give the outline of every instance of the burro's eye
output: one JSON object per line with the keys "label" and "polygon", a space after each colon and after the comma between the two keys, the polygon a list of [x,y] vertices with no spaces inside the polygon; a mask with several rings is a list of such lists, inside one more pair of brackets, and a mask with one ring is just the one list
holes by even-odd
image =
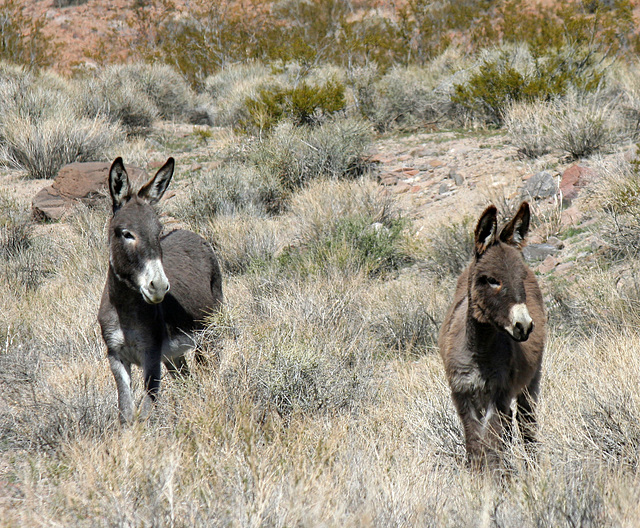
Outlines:
{"label": "burro's eye", "polygon": [[120,235],[123,239],[127,240],[131,240],[131,241],[135,240],[135,236],[133,233],[126,229],[122,229],[120,233]]}
{"label": "burro's eye", "polygon": [[501,281],[493,277],[487,276],[489,277],[485,277],[485,282],[491,287],[495,289],[499,289],[502,285]]}

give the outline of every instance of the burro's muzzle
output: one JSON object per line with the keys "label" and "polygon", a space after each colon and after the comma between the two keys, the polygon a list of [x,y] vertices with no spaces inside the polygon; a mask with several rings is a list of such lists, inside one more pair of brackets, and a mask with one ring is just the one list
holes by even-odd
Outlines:
{"label": "burro's muzzle", "polygon": [[170,287],[169,281],[164,271],[162,263],[160,259],[155,259],[147,262],[141,274],[140,274],[138,283],[140,292],[147,303],[152,304],[157,304],[162,302]]}
{"label": "burro's muzzle", "polygon": [[534,324],[527,307],[525,303],[522,303],[513,305],[510,311],[510,325],[505,327],[505,329],[517,342],[522,342],[527,340],[534,328]]}

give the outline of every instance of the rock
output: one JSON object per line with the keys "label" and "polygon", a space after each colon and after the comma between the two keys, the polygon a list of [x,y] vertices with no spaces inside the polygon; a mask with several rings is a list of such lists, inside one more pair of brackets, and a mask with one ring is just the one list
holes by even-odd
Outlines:
{"label": "rock", "polygon": [[541,171],[531,176],[525,181],[522,193],[523,198],[534,199],[539,199],[552,197],[557,193],[558,189],[554,174],[548,171]]}
{"label": "rock", "polygon": [[558,259],[550,255],[538,266],[537,271],[541,273],[548,273],[554,269],[559,263]]}
{"label": "rock", "polygon": [[548,236],[546,243],[553,246],[554,247],[559,250],[564,248],[564,244],[561,240],[556,237],[552,236],[550,236],[549,238]]}
{"label": "rock", "polygon": [[446,162],[442,161],[443,160],[433,159],[435,160],[431,160],[428,162],[430,166],[431,167],[435,169],[441,167],[446,166]]}
{"label": "rock", "polygon": [[[79,162],[67,165],[61,168],[52,185],[43,189],[37,193],[32,202],[32,212],[34,217],[40,221],[59,220],[72,208],[75,203],[80,202],[93,207],[99,202],[106,199],[109,195],[108,186],[108,173],[111,163],[107,162]],[[145,172],[140,168],[128,166],[127,170],[129,175],[134,182],[139,184],[144,178]]]}
{"label": "rock", "polygon": [[571,203],[578,195],[580,190],[595,176],[595,172],[590,168],[576,164],[574,164],[563,172],[559,187],[564,203]]}
{"label": "rock", "polygon": [[387,186],[391,186],[397,184],[399,180],[398,176],[395,175],[390,173],[384,173],[380,175],[379,180],[380,184]]}
{"label": "rock", "polygon": [[445,182],[444,182],[440,184],[438,192],[441,195],[446,194],[449,190],[449,185]]}
{"label": "rock", "polygon": [[457,166],[451,166],[449,172],[449,178],[451,178],[457,186],[460,186],[464,184],[464,177],[457,172]]}
{"label": "rock", "polygon": [[551,244],[545,243],[540,244],[529,244],[523,248],[522,252],[526,260],[530,262],[541,261],[545,260],[549,256],[555,255],[558,251],[558,248]]}

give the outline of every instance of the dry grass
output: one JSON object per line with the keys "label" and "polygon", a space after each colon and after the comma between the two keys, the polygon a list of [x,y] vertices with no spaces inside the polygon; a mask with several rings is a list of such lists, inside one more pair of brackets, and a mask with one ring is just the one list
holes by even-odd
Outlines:
{"label": "dry grass", "polygon": [[[539,410],[539,448],[537,464],[530,465],[517,437],[506,455],[502,479],[472,474],[466,467],[462,433],[436,351],[437,332],[451,297],[456,276],[468,255],[470,223],[462,219],[449,231],[420,244],[394,200],[366,178],[341,180],[329,168],[314,172],[302,188],[290,188],[286,208],[268,215],[252,203],[256,184],[261,176],[227,164],[203,176],[211,192],[200,202],[191,202],[181,219],[216,244],[225,272],[226,307],[201,337],[204,352],[217,358],[210,367],[197,367],[189,380],[164,379],[158,404],[148,421],[123,429],[118,426],[116,392],[95,318],[108,262],[105,233],[108,208],[80,209],[60,224],[32,226],[26,204],[0,199],[0,518],[2,526],[440,526],[554,527],[559,526],[634,526],[638,520],[640,424],[640,343],[640,288],[635,280],[635,255],[624,254],[615,266],[608,260],[588,269],[576,266],[575,277],[564,282],[541,278],[551,322]],[[631,199],[617,214],[629,214],[634,201],[633,173],[613,170],[600,190],[601,203],[624,205],[616,196]],[[143,161],[154,156],[138,141],[126,147]],[[134,369],[134,390],[142,398],[141,371]],[[213,212],[200,209],[209,201],[220,206]],[[395,264],[374,270],[391,255]],[[621,264],[631,271],[621,283]]]}
{"label": "dry grass", "polygon": [[[551,327],[541,400],[539,466],[528,470],[520,443],[506,456],[511,475],[500,483],[475,476],[465,468],[462,435],[434,347],[437,327],[450,297],[452,283],[442,284],[432,275],[414,271],[384,281],[372,280],[361,274],[288,278],[270,270],[226,276],[227,307],[215,340],[221,351],[217,370],[198,369],[188,381],[165,379],[160,404],[149,420],[122,431],[117,424],[116,395],[94,321],[105,269],[104,224],[107,212],[82,209],[64,227],[64,242],[47,238],[21,249],[55,264],[55,272],[29,293],[14,280],[2,275],[2,307],[10,326],[1,326],[2,402],[0,413],[0,511],[4,525],[144,525],[167,526],[214,525],[253,526],[460,526],[473,519],[486,526],[631,526],[637,515],[637,482],[640,411],[640,365],[631,351],[640,346],[638,336],[613,318],[609,308],[622,305],[610,290],[597,301],[606,309],[597,332],[577,338]],[[588,284],[572,293],[587,306],[596,306],[594,287]],[[320,193],[296,201],[294,211],[308,210]],[[306,233],[325,210],[321,207],[307,213]],[[292,234],[286,228],[273,235],[279,240]],[[136,370],[137,395],[141,395],[140,375]],[[594,284],[604,284],[605,277],[593,277]],[[228,229],[232,216],[218,228]],[[248,220],[240,216],[238,230]]]}

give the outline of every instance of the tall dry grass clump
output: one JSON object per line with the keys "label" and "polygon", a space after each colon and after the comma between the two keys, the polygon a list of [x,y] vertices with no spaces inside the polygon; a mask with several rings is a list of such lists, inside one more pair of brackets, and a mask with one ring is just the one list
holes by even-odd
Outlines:
{"label": "tall dry grass clump", "polygon": [[4,69],[0,79],[0,93],[4,102],[0,115],[0,148],[4,161],[26,171],[31,178],[53,178],[64,164],[76,161],[90,161],[102,159],[113,145],[122,141],[123,136],[119,128],[98,117],[90,119],[80,116],[72,85],[65,80],[53,74],[36,75],[15,69]]}

